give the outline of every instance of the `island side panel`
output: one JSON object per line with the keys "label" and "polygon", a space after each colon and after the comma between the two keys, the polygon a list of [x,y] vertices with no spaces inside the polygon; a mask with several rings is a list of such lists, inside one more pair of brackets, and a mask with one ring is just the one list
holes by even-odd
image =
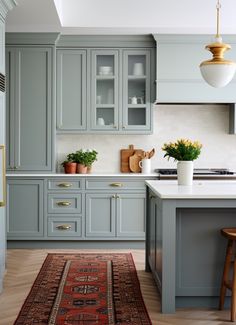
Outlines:
{"label": "island side panel", "polygon": [[[176,286],[177,306],[180,307],[196,306],[217,307],[224,262],[227,240],[220,235],[220,228],[236,227],[236,209],[223,207],[213,208],[209,202],[209,208],[183,208],[177,209],[177,224],[176,230],[177,234],[176,271]],[[208,297],[215,297],[213,300]],[[201,300],[196,298],[201,296]],[[206,205],[206,201],[203,203]]]}
{"label": "island side panel", "polygon": [[162,288],[161,292],[162,300],[162,313],[175,313],[175,280],[176,272],[175,274],[176,266],[176,200],[162,200],[162,254]]}

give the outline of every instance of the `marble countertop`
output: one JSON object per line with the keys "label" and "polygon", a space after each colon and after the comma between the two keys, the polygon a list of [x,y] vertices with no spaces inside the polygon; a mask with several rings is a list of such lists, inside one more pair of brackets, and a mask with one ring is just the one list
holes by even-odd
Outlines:
{"label": "marble countertop", "polygon": [[197,180],[193,181],[193,186],[178,186],[177,181],[170,181],[150,180],[145,182],[148,187],[159,197],[162,199],[236,199],[236,181],[232,180],[226,181],[228,180],[212,180],[208,181],[202,180],[201,181]]}
{"label": "marble countertop", "polygon": [[141,177],[145,178],[150,177],[158,177],[158,174],[156,173],[145,174],[139,173],[100,173],[80,174],[74,174],[56,173],[7,173],[6,176],[9,177],[69,177],[67,178],[74,177],[131,177],[129,178],[136,177]]}

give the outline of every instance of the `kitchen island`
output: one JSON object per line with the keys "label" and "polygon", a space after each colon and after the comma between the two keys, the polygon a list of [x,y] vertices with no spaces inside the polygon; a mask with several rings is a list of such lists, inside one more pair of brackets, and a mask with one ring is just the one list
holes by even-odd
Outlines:
{"label": "kitchen island", "polygon": [[146,182],[147,188],[146,250],[146,271],[151,271],[161,294],[162,308],[162,313],[174,313],[177,307],[217,307],[220,288],[221,278],[227,241],[220,234],[220,228],[236,227],[236,181],[194,181],[192,186],[178,186],[176,181],[159,181],[151,180]]}

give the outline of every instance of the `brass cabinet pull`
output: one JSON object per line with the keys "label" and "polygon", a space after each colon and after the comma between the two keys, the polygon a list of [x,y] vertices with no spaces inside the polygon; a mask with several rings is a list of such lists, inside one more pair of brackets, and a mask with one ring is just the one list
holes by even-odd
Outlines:
{"label": "brass cabinet pull", "polygon": [[121,187],[124,185],[121,183],[111,183],[110,186],[115,187]]}
{"label": "brass cabinet pull", "polygon": [[118,195],[116,195],[116,198],[120,198],[120,196]]}
{"label": "brass cabinet pull", "polygon": [[56,228],[59,230],[67,230],[71,229],[71,225],[61,224],[63,225],[58,225]]}
{"label": "brass cabinet pull", "polygon": [[112,195],[112,198],[116,198],[116,195]]}
{"label": "brass cabinet pull", "polygon": [[59,187],[67,188],[72,186],[72,184],[70,183],[61,183],[56,185]]}
{"label": "brass cabinet pull", "polygon": [[57,202],[57,205],[62,206],[70,206],[71,204],[71,202],[67,201],[61,201]]}

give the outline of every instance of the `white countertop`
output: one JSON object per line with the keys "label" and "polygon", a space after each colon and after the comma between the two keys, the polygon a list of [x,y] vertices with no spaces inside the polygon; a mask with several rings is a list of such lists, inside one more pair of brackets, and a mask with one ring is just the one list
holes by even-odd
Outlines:
{"label": "white countertop", "polygon": [[159,197],[163,199],[236,199],[236,181],[231,180],[231,181],[214,180],[208,181],[198,181],[200,180],[193,181],[193,186],[180,186],[177,184],[177,180],[169,181],[166,180],[162,181],[151,180],[145,182],[155,194]]}
{"label": "white countertop", "polygon": [[139,173],[100,173],[80,174],[76,174],[54,173],[7,173],[6,176],[9,177],[132,177],[141,177],[145,178],[152,177],[158,177],[158,174],[156,173],[145,174]]}

